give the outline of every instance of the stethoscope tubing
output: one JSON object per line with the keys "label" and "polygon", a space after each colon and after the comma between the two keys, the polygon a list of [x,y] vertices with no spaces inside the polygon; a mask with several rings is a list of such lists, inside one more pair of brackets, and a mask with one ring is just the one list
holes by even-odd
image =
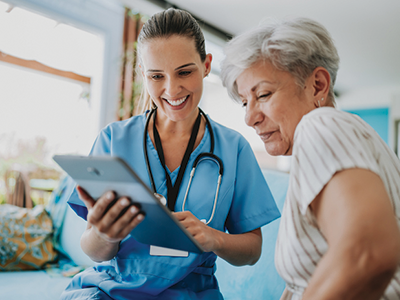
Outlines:
{"label": "stethoscope tubing", "polygon": [[[216,192],[213,204],[213,208],[209,220],[207,221],[203,219],[201,220],[204,224],[208,225],[213,219],[216,209],[221,181],[222,181],[223,169],[224,171],[222,160],[217,156],[213,152],[215,143],[213,130],[210,122],[208,118],[204,112],[199,108],[200,112],[204,117],[209,130],[211,142],[210,149],[210,153],[202,153],[197,156],[193,164],[192,169],[190,175],[188,186],[186,190],[185,195],[182,206],[182,211],[185,211],[185,207],[190,187],[198,164],[203,160],[210,160],[217,164],[219,168],[219,174],[217,184]],[[149,176],[153,192],[164,205],[166,201],[164,197],[157,193],[153,175],[151,169],[148,155],[147,146],[147,131],[150,119],[155,110],[154,108],[149,114],[147,118],[144,131],[143,144],[146,165]],[[161,201],[163,197],[165,201]]]}
{"label": "stethoscope tubing", "polygon": [[220,186],[222,178],[223,172],[223,167],[222,162],[218,157],[213,154],[212,153],[213,157],[206,157],[204,154],[203,157],[198,156],[193,164],[193,166],[190,175],[189,182],[187,187],[182,205],[182,211],[185,211],[185,206],[191,183],[195,173],[196,168],[198,163],[202,160],[208,159],[216,163],[219,167],[219,174],[218,178],[216,191],[211,215],[208,221],[207,221],[203,219],[201,221],[207,225],[211,222],[214,216],[219,193]]}

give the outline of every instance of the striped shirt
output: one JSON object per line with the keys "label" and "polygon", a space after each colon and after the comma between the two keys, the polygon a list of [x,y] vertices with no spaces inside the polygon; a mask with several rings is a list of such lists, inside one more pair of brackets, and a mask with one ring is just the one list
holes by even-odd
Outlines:
{"label": "striped shirt", "polygon": [[[370,126],[357,116],[328,107],[316,109],[304,116],[296,128],[292,155],[289,186],[282,216],[276,247],[275,262],[278,272],[287,283],[287,287],[294,295],[291,300],[300,299],[318,263],[328,248],[327,241],[315,225],[315,219],[309,208],[311,203],[336,172],[342,170],[350,168],[361,168],[371,170],[380,176],[391,200],[400,227],[400,161],[380,137]],[[383,300],[400,299],[400,266],[382,298]]]}

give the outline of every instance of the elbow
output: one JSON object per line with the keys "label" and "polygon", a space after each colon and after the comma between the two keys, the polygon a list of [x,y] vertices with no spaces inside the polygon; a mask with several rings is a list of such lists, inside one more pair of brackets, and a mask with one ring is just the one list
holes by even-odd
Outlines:
{"label": "elbow", "polygon": [[248,265],[251,266],[255,265],[258,261],[259,259],[259,257],[255,258],[250,261],[249,261]]}
{"label": "elbow", "polygon": [[249,260],[247,264],[251,266],[257,263],[259,260],[261,256],[262,250],[262,235],[260,227],[252,232],[254,234],[253,236],[255,237],[253,246],[251,250],[251,255],[249,256]]}
{"label": "elbow", "polygon": [[[398,253],[392,253],[386,252],[383,257],[376,257],[372,259],[372,267],[369,274],[369,286],[381,287],[383,291],[387,286],[388,286],[396,272],[400,259]],[[400,248],[397,250],[400,251]]]}
{"label": "elbow", "polygon": [[258,247],[252,247],[250,252],[244,253],[242,251],[241,255],[237,255],[233,258],[229,259],[221,256],[221,258],[222,258],[229,262],[230,264],[238,267],[243,266],[249,265],[251,266],[257,263],[261,255],[261,245]]}
{"label": "elbow", "polygon": [[251,254],[252,255],[249,255],[247,262],[246,261],[245,265],[249,265],[251,266],[256,264],[259,260],[261,256],[262,248],[261,244],[251,250],[253,250]]}
{"label": "elbow", "polygon": [[238,267],[244,266],[248,265],[251,266],[257,263],[260,257],[260,255],[256,256],[250,256],[245,259],[242,258],[244,257],[234,260],[226,260],[232,265]]}
{"label": "elbow", "polygon": [[255,252],[253,256],[250,259],[248,265],[250,265],[251,266],[256,264],[260,258],[261,254],[261,247],[259,247],[259,250]]}
{"label": "elbow", "polygon": [[400,238],[395,238],[386,243],[382,243],[371,248],[357,249],[361,251],[353,251],[353,259],[358,262],[358,269],[360,273],[367,277],[366,279],[371,282],[380,283],[384,284],[384,282],[389,283],[396,271],[400,262]]}
{"label": "elbow", "polygon": [[381,266],[383,272],[390,272],[394,274],[398,267],[400,262],[400,235],[398,235],[389,240],[383,245],[381,245],[381,251],[375,256],[379,256],[379,262]]}
{"label": "elbow", "polygon": [[381,272],[391,274],[391,276],[395,273],[399,265],[400,261],[400,237],[398,237],[393,239],[385,245],[383,246],[382,244],[382,248],[384,248],[379,255],[379,262],[381,270]]}

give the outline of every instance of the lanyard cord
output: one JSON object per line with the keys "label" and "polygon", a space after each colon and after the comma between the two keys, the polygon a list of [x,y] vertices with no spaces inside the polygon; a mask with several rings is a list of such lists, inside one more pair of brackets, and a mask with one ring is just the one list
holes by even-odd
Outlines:
{"label": "lanyard cord", "polygon": [[156,149],[161,162],[164,169],[167,183],[167,200],[168,206],[171,211],[174,211],[176,200],[179,192],[179,188],[181,184],[185,170],[194,147],[195,142],[197,137],[200,125],[201,120],[201,116],[200,111],[193,127],[190,139],[180,166],[180,169],[174,186],[172,186],[172,182],[167,170],[165,163],[165,159],[163,151],[162,146],[161,140],[156,126],[156,110],[153,116],[153,128],[154,140],[156,145]]}
{"label": "lanyard cord", "polygon": [[206,125],[208,126],[210,137],[211,142],[210,149],[210,153],[212,153],[213,155],[214,149],[214,135],[212,127],[210,122],[208,118],[201,108],[199,106],[198,108],[200,112],[204,117],[206,121]]}

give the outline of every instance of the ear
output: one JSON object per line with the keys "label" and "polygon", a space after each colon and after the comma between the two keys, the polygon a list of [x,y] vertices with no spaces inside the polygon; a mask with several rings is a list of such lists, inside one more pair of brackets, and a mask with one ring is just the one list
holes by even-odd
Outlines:
{"label": "ear", "polygon": [[329,93],[330,85],[330,75],[328,71],[324,68],[322,67],[317,67],[313,72],[311,76],[313,91],[313,95],[315,103],[317,103],[323,99],[321,105],[326,104],[327,98]]}
{"label": "ear", "polygon": [[205,77],[211,72],[211,68],[212,56],[211,54],[207,54],[205,60],[204,65],[205,63],[205,70],[204,77]]}

